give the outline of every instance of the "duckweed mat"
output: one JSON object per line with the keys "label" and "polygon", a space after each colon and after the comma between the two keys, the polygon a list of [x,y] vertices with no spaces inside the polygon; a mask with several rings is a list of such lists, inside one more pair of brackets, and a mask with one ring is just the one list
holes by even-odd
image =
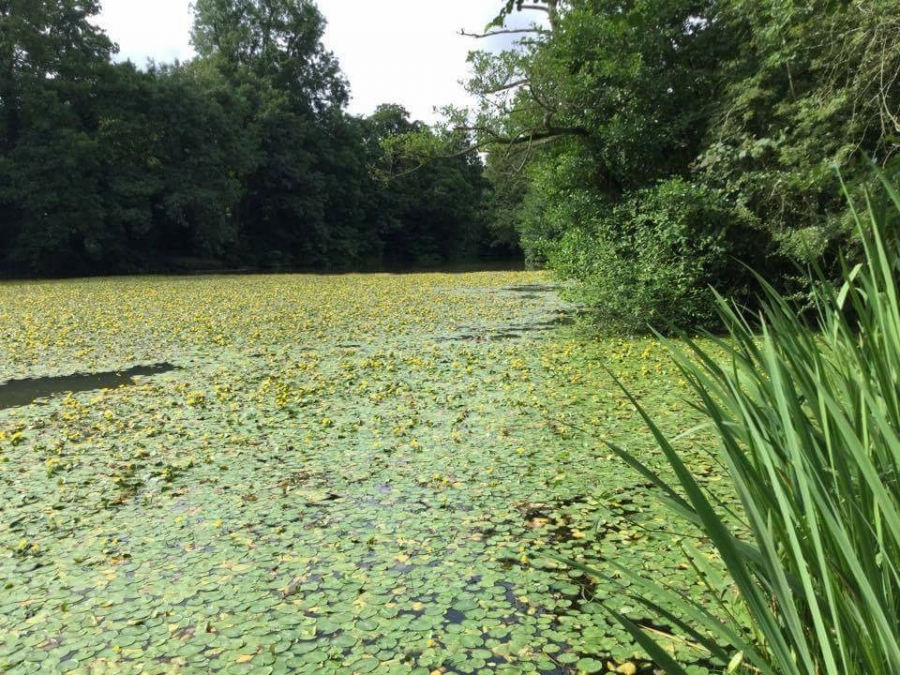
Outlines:
{"label": "duckweed mat", "polygon": [[[551,560],[549,553],[596,565],[613,558],[694,593],[703,593],[678,555],[679,537],[668,531],[668,516],[638,478],[603,450],[593,435],[611,437],[653,457],[651,440],[607,373],[608,367],[644,397],[670,431],[694,424],[681,400],[685,391],[653,341],[586,340],[567,326],[572,313],[543,274],[519,272],[454,275],[288,276],[122,279],[0,285],[0,382],[88,373],[140,373],[124,387],[47,393],[36,403],[0,411],[0,670],[11,672],[140,673],[653,673],[653,667],[603,610],[609,605],[662,634],[665,629],[630,603],[622,590]],[[673,640],[671,650],[704,674],[704,654]],[[166,373],[134,369],[162,363],[176,367]]]}

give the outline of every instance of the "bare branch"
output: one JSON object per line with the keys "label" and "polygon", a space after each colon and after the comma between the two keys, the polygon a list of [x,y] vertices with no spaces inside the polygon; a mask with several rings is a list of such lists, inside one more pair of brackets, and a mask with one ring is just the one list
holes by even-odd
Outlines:
{"label": "bare branch", "polygon": [[544,12],[548,15],[551,28],[556,28],[557,21],[559,14],[559,7],[558,9],[559,0],[546,0],[546,5],[524,4],[519,8],[522,10],[528,10]]}
{"label": "bare branch", "polygon": [[531,144],[548,141],[567,136],[588,136],[588,130],[582,127],[557,127],[549,126],[544,129],[524,132],[514,136],[502,136],[491,129],[483,126],[475,126],[473,127],[457,127],[456,131],[466,131],[479,133],[490,137],[488,143],[497,143],[511,145]]}
{"label": "bare branch", "polygon": [[535,28],[523,29],[501,29],[479,34],[480,33],[470,33],[461,28],[459,35],[479,39],[489,38],[497,35],[520,34],[549,34],[550,31],[536,27]]}
{"label": "bare branch", "polygon": [[495,94],[510,90],[530,83],[530,80],[526,79],[521,79],[507,84],[501,85],[493,89],[487,90],[480,92],[482,94]]}
{"label": "bare branch", "polygon": [[433,164],[438,161],[450,159],[457,159],[471,154],[491,144],[488,142],[482,142],[471,145],[469,145],[462,149],[448,154],[439,154],[424,158],[418,164],[397,173],[389,172],[387,176],[382,177],[381,180],[386,183],[403,178],[407,176],[415,173]]}
{"label": "bare branch", "polygon": [[[552,106],[542,99],[534,87],[530,87],[528,91],[532,99],[551,116],[557,112],[556,107]],[[549,121],[545,126],[550,126]]]}

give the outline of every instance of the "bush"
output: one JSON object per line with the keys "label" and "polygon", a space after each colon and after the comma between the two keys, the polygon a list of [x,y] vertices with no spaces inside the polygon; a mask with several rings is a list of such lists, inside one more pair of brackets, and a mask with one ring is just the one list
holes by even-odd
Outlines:
{"label": "bush", "polygon": [[606,214],[567,232],[549,252],[550,264],[561,275],[581,282],[574,292],[577,300],[596,310],[598,321],[609,327],[644,333],[649,326],[659,330],[707,328],[716,322],[715,302],[709,286],[734,299],[745,300],[752,279],[738,259],[747,262],[766,248],[750,214],[730,204],[721,192],[679,179],[671,179],[636,193]]}
{"label": "bush", "polygon": [[[845,268],[840,290],[822,281],[814,285],[817,324],[812,328],[799,317],[795,307],[767,285],[759,332],[752,329],[740,312],[720,297],[717,305],[730,335],[717,344],[727,355],[723,361],[689,341],[687,351],[672,347],[673,354],[721,442],[710,454],[727,471],[743,507],[739,525],[731,525],[714,497],[694,476],[646,413],[641,411],[678,479],[672,485],[617,445],[612,449],[656,484],[678,511],[702,530],[729,570],[749,620],[728,622],[677,592],[659,588],[627,569],[618,570],[657,601],[640,594],[637,600],[657,610],[675,607],[690,619],[668,618],[734,672],[798,675],[900,674],[900,445],[900,237],[879,209],[870,208],[866,219],[855,218],[865,255],[863,264]],[[687,673],[660,646],[625,617],[617,617],[669,675]],[[900,213],[900,194],[884,179],[895,213]]]}

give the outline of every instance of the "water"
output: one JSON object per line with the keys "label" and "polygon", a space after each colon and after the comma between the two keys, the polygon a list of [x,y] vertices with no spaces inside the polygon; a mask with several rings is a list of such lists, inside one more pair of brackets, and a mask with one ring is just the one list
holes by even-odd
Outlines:
{"label": "water", "polygon": [[175,370],[177,366],[167,363],[162,363],[146,366],[138,366],[127,370],[96,373],[81,373],[63,376],[16,380],[12,380],[0,386],[0,410],[31,404],[38,400],[69,392],[76,392],[135,385],[134,377],[158,375]]}

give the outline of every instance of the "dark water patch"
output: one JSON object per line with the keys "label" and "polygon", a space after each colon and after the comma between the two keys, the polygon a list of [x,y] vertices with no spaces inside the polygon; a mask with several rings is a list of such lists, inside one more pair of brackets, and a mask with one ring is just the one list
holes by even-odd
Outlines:
{"label": "dark water patch", "polygon": [[451,608],[445,612],[444,617],[444,623],[448,625],[453,624],[459,625],[463,623],[466,618],[465,614],[461,611]]}
{"label": "dark water patch", "polygon": [[437,342],[464,342],[471,341],[476,342],[495,341],[511,339],[517,339],[523,336],[518,332],[519,328],[514,330],[496,331],[487,331],[475,333],[465,333],[449,337],[442,337],[437,339]]}
{"label": "dark water patch", "polygon": [[114,388],[135,385],[134,377],[159,375],[178,369],[174,364],[162,363],[148,366],[138,366],[127,370],[96,373],[79,373],[63,376],[12,380],[0,386],[0,410],[27,405],[59,394]]}
{"label": "dark water patch", "polygon": [[507,602],[514,608],[516,615],[522,615],[527,614],[529,608],[528,604],[521,601],[516,597],[516,586],[514,583],[506,581],[501,581],[495,584],[502,587],[506,590],[504,594]]}
{"label": "dark water patch", "polygon": [[555,499],[553,502],[557,508],[564,508],[579,504],[583,504],[587,502],[587,495],[577,495],[572,497]]}
{"label": "dark water patch", "polygon": [[594,601],[598,587],[597,583],[590,575],[582,574],[577,577],[569,577],[565,583],[566,587],[570,585],[577,589],[573,592],[568,592],[568,588],[560,590],[560,594],[568,599],[571,603],[568,611],[583,611],[585,605]]}
{"label": "dark water patch", "polygon": [[488,541],[494,537],[498,534],[498,528],[495,526],[488,526],[484,527],[476,527],[472,529],[472,533],[479,536],[479,541]]}
{"label": "dark water patch", "polygon": [[545,518],[550,519],[556,513],[571,507],[587,503],[587,495],[576,495],[569,497],[562,497],[545,502],[525,502],[516,505],[518,510],[522,513],[525,520],[528,521],[538,518]]}
{"label": "dark water patch", "polygon": [[561,327],[575,325],[576,317],[570,312],[561,312],[552,318],[548,319],[519,324],[512,324],[495,329],[488,329],[466,328],[454,335],[437,338],[437,342],[482,342],[518,339],[532,333],[538,333],[552,331]]}
{"label": "dark water patch", "polygon": [[569,313],[561,313],[554,318],[541,321],[536,321],[511,328],[522,334],[552,331],[558,328],[562,327],[575,325],[576,321],[575,317]]}
{"label": "dark water patch", "polygon": [[547,284],[521,284],[519,285],[513,285],[505,287],[501,290],[512,292],[530,294],[547,293],[555,292],[558,286]]}
{"label": "dark water patch", "polygon": [[509,571],[515,568],[527,568],[527,562],[523,562],[520,558],[516,558],[511,556],[503,556],[497,558],[497,562],[503,571]]}
{"label": "dark water patch", "polygon": [[570,313],[560,313],[560,315],[555,318],[533,324],[525,329],[528,330],[546,330],[561,326],[568,326],[576,324],[576,319],[574,315]]}

